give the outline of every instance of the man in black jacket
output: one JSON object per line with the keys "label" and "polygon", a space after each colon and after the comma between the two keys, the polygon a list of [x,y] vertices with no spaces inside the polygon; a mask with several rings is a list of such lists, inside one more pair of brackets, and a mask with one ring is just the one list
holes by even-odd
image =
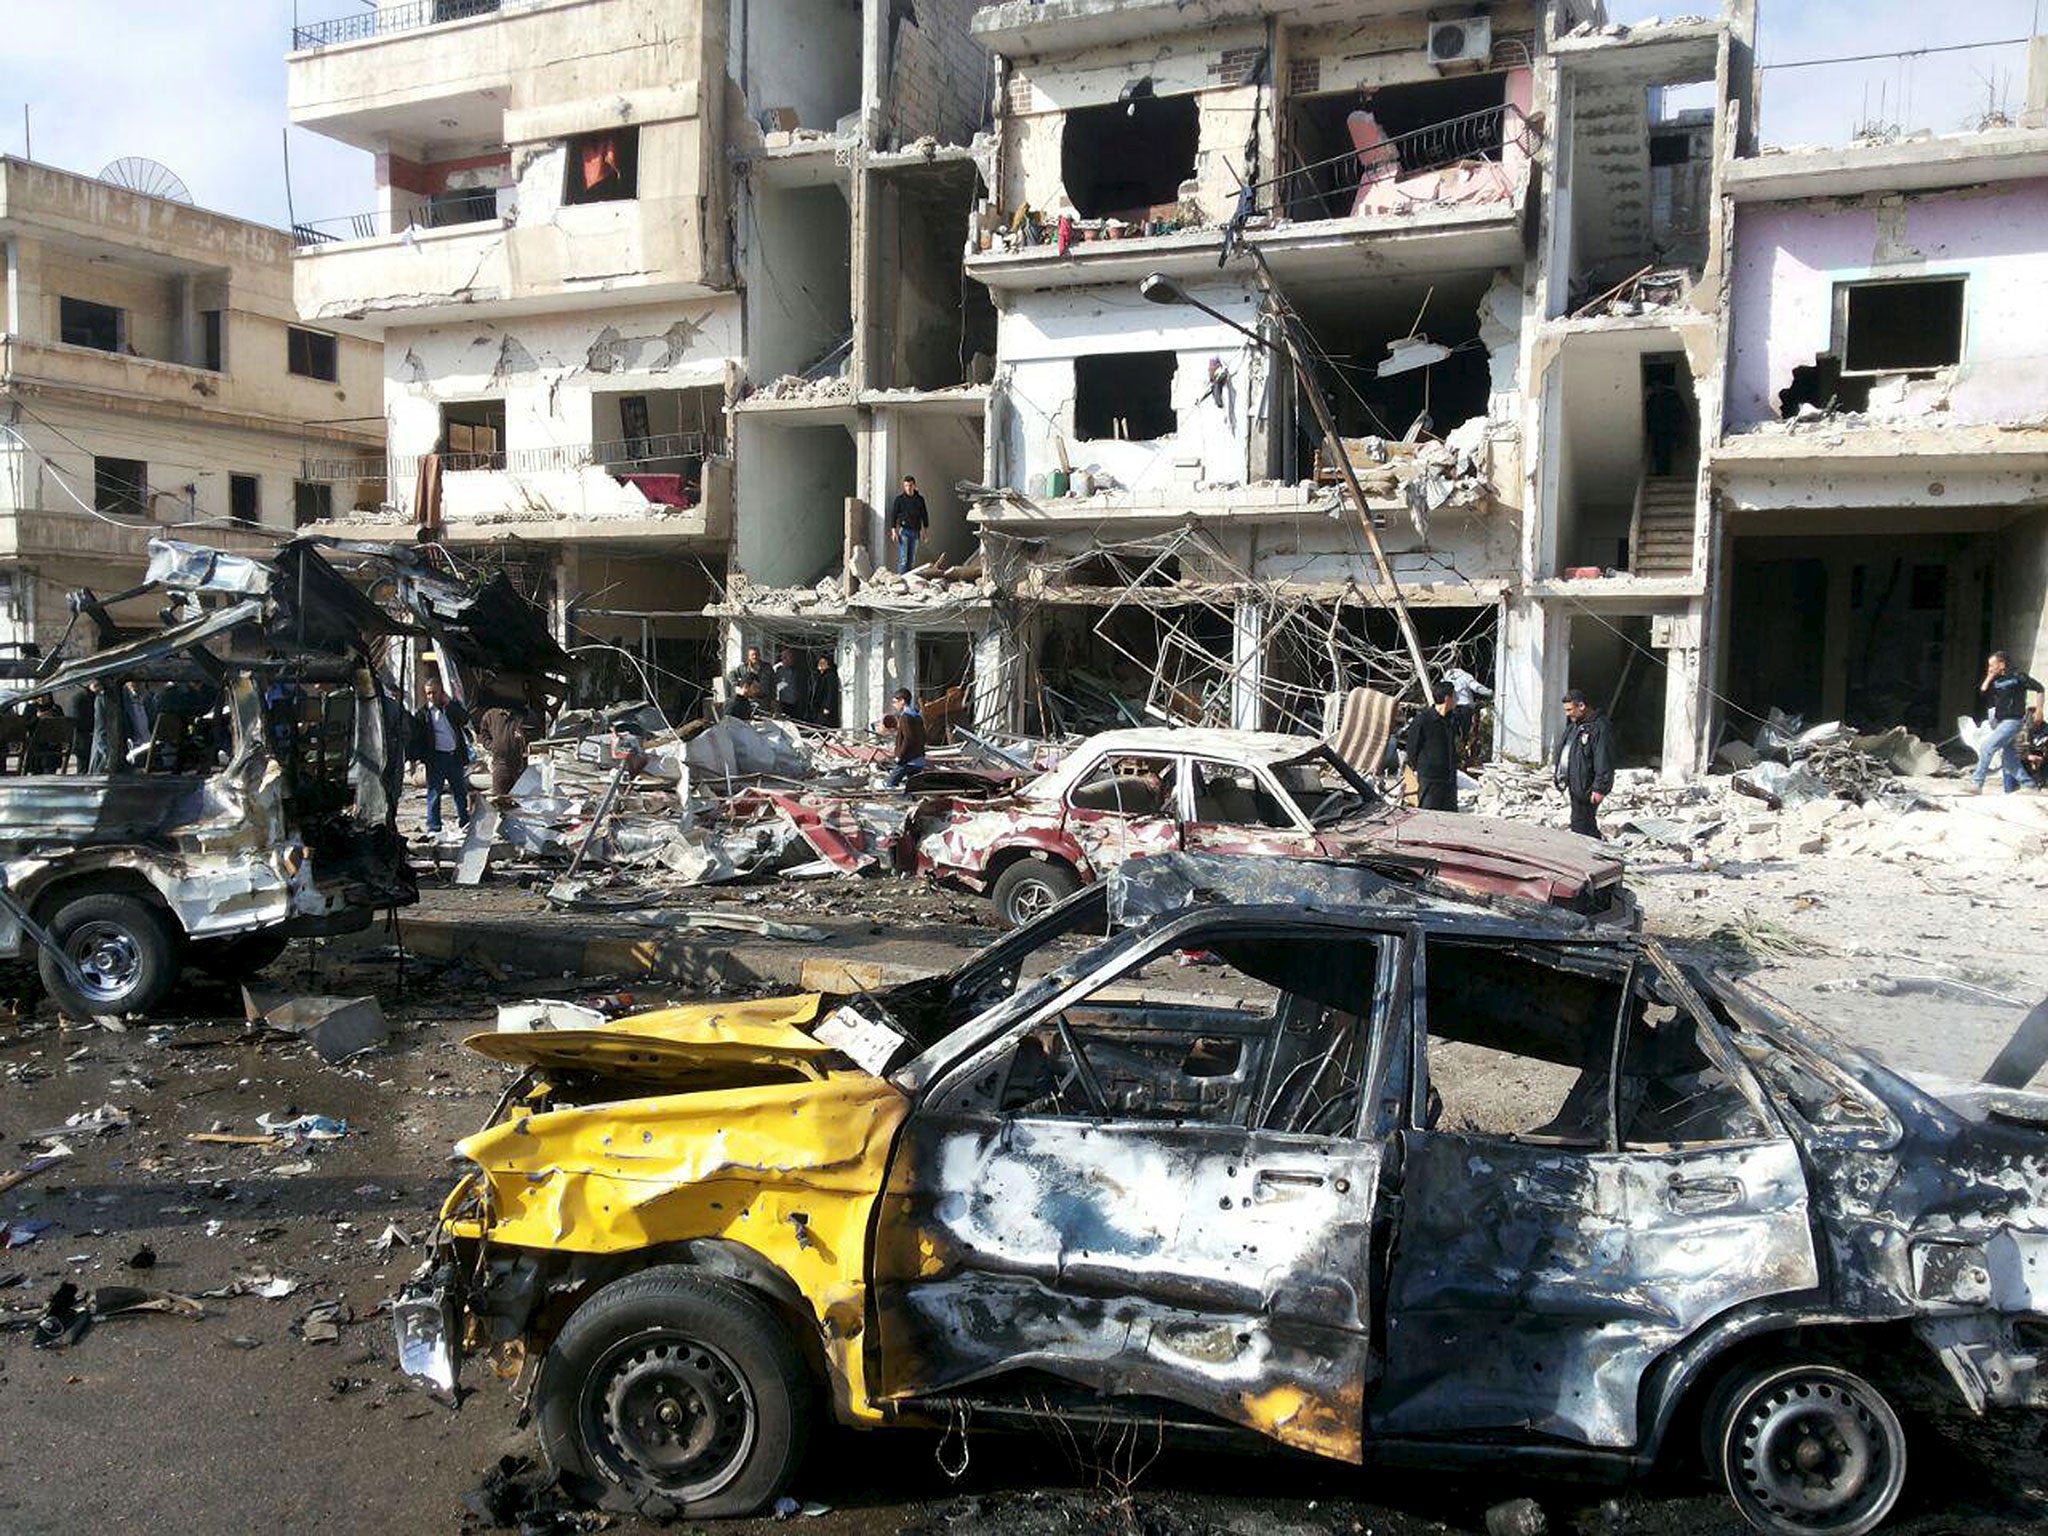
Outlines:
{"label": "man in black jacket", "polygon": [[1408,765],[1418,782],[1418,807],[1427,810],[1458,811],[1456,778],[1458,736],[1453,717],[1457,692],[1448,681],[1436,685],[1434,704],[1412,716],[1403,737],[1403,749]]}
{"label": "man in black jacket", "polygon": [[1614,767],[1610,727],[1607,718],[1588,701],[1581,690],[1573,688],[1563,698],[1568,724],[1555,766],[1554,782],[1567,792],[1571,806],[1571,831],[1597,839],[1602,837],[1597,821],[1597,808],[1613,787]]}
{"label": "man in black jacket", "polygon": [[437,836],[441,830],[441,796],[444,788],[453,796],[460,825],[466,829],[471,818],[466,769],[469,757],[468,714],[463,704],[449,700],[438,678],[431,678],[425,685],[426,702],[414,716],[414,750],[427,767],[427,832]]}
{"label": "man in black jacket", "polygon": [[916,477],[906,475],[903,479],[901,493],[893,499],[887,521],[888,531],[895,543],[899,559],[898,572],[908,572],[916,562],[917,546],[929,524],[928,506],[918,489]]}

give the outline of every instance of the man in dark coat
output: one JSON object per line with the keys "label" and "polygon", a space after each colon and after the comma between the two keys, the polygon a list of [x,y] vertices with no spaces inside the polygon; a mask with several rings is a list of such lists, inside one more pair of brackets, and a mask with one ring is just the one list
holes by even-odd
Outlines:
{"label": "man in dark coat", "polygon": [[894,712],[882,719],[881,728],[893,733],[895,765],[887,776],[887,787],[894,789],[903,785],[910,775],[927,767],[927,737],[924,717],[909,689],[898,689],[892,697]]}
{"label": "man in dark coat", "polygon": [[888,531],[896,546],[899,572],[908,572],[916,562],[917,546],[929,524],[928,508],[913,476],[904,476],[900,494],[893,499],[887,520]]}
{"label": "man in dark coat", "polygon": [[840,724],[841,710],[840,677],[829,652],[820,652],[816,659],[816,669],[811,680],[809,719],[820,726],[835,728]]}
{"label": "man in dark coat", "polygon": [[1403,736],[1403,750],[1409,769],[1415,774],[1418,786],[1418,805],[1424,810],[1458,811],[1456,782],[1458,734],[1454,713],[1457,693],[1449,682],[1437,684],[1433,706],[1417,712],[1410,720]]}
{"label": "man in dark coat", "polygon": [[430,678],[425,687],[426,701],[416,714],[414,725],[415,752],[425,761],[427,773],[427,830],[431,836],[441,832],[441,796],[444,789],[453,796],[460,825],[467,829],[471,817],[466,765],[469,759],[468,714],[462,703],[449,700],[439,678]]}
{"label": "man in dark coat", "polygon": [[1597,821],[1597,808],[1613,787],[1614,765],[1610,725],[1603,713],[1591,705],[1582,691],[1574,688],[1563,696],[1567,725],[1554,770],[1554,782],[1567,793],[1571,806],[1571,831],[1597,839],[1602,837]]}

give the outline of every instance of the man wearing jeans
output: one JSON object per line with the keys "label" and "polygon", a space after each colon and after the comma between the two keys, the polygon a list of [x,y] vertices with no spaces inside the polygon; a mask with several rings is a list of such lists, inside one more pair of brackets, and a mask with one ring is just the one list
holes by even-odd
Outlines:
{"label": "man wearing jeans", "polygon": [[881,721],[882,728],[893,732],[895,765],[887,776],[887,788],[894,789],[903,786],[910,775],[927,767],[927,739],[924,719],[912,693],[907,689],[898,689],[892,697],[894,712]]}
{"label": "man wearing jeans", "polygon": [[1993,651],[1987,661],[1986,673],[1980,688],[1980,700],[1985,708],[1988,731],[1980,746],[1973,791],[1982,794],[1994,755],[2000,757],[2005,793],[2014,793],[2030,777],[2015,745],[2027,717],[2026,697],[2043,694],[2043,685],[2026,674],[2013,670],[2004,651]]}
{"label": "man wearing jeans", "polygon": [[427,830],[430,836],[441,833],[441,795],[444,788],[453,795],[459,823],[466,830],[471,819],[466,775],[468,713],[460,703],[449,701],[438,678],[426,683],[426,702],[415,717],[416,740],[427,769]]}
{"label": "man wearing jeans", "polygon": [[917,546],[930,521],[925,500],[919,492],[915,476],[904,476],[901,493],[893,500],[888,519],[888,529],[897,546],[899,572],[908,572],[915,563]]}

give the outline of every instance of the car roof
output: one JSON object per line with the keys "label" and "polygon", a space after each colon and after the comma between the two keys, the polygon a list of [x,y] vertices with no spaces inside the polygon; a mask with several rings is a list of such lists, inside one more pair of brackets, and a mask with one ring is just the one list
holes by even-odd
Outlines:
{"label": "car roof", "polygon": [[1205,728],[1170,728],[1150,727],[1108,731],[1091,736],[1072,748],[1058,765],[1030,786],[1034,799],[1058,795],[1088,765],[1106,753],[1195,754],[1232,762],[1270,767],[1297,759],[1325,745],[1322,739],[1304,735]]}

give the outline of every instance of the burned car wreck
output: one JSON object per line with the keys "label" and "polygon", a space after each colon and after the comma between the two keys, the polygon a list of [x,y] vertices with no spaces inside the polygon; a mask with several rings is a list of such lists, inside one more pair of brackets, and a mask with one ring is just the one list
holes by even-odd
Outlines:
{"label": "burned car wreck", "polygon": [[1973,1412],[2048,1406],[2035,1355],[2048,1335],[2048,1095],[1913,1085],[1712,970],[1568,913],[1513,917],[1416,892],[1352,865],[1169,853],[1129,863],[948,974],[847,1000],[815,995],[677,1008],[585,1028],[476,1036],[475,1048],[520,1068],[486,1127],[458,1147],[470,1170],[446,1201],[437,1251],[394,1304],[403,1366],[452,1391],[464,1352],[523,1345],[544,1449],[570,1486],[597,1503],[698,1517],[752,1512],[791,1483],[814,1413],[857,1426],[1095,1420],[1246,1439],[1349,1462],[1529,1458],[1550,1470],[1626,1479],[1701,1457],[1757,1529],[1844,1534],[1873,1530],[1896,1502],[1908,1459],[1901,1407]]}
{"label": "burned car wreck", "polygon": [[[66,1012],[82,1017],[147,1011],[170,990],[185,963],[236,977],[262,968],[294,937],[363,928],[376,910],[411,902],[417,893],[393,819],[403,741],[373,660],[372,643],[402,629],[303,542],[287,543],[269,560],[156,539],[144,583],[122,594],[76,594],[71,634],[88,625],[94,647],[82,655],[55,654],[0,685],[2,764],[19,765],[0,777],[0,874],[12,899],[0,921],[0,958],[36,952],[45,987]],[[162,599],[162,625],[141,630],[118,624],[108,609],[141,598]]]}
{"label": "burned car wreck", "polygon": [[1327,744],[1309,737],[1254,731],[1143,728],[1103,732],[1081,743],[1056,766],[1002,798],[940,798],[920,804],[916,868],[932,879],[988,895],[1001,921],[1014,927],[1127,860],[1172,851],[1360,861],[1389,877],[1429,881],[1473,897],[1518,899],[1633,925],[1639,912],[1623,886],[1623,862],[1600,844],[1558,830],[1469,815],[1417,810],[1392,803]]}

